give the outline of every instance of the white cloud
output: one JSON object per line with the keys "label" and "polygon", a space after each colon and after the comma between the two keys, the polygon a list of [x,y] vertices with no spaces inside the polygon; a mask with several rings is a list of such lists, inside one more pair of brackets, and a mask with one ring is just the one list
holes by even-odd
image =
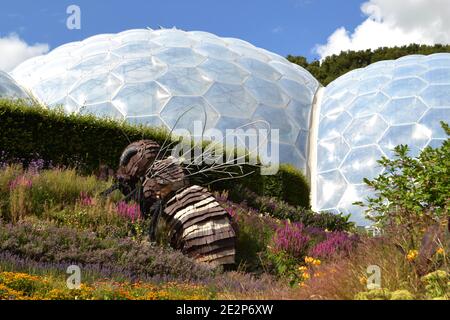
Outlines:
{"label": "white cloud", "polygon": [[11,34],[5,37],[0,37],[0,70],[9,72],[22,62],[32,57],[44,54],[48,52],[49,48],[48,44],[42,44],[38,43],[33,45],[29,45],[15,34]]}
{"label": "white cloud", "polygon": [[343,27],[337,29],[328,39],[327,43],[316,46],[315,51],[320,55],[321,59],[333,54],[338,54],[342,51],[351,50],[355,50],[374,49],[385,46],[389,47],[407,45],[412,43],[427,44],[446,44],[450,43],[450,0],[404,0],[400,1],[386,0],[370,0],[362,4],[361,9],[367,19],[352,32]]}

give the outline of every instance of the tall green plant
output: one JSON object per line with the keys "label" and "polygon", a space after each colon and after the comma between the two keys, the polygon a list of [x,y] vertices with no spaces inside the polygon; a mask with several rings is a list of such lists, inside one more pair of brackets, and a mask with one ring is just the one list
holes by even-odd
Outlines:
{"label": "tall green plant", "polygon": [[[416,159],[408,155],[409,148],[405,144],[395,147],[395,156],[393,160],[383,157],[378,163],[386,169],[380,176],[372,180],[364,179],[365,183],[377,192],[377,196],[368,199],[366,203],[359,202],[355,204],[367,207],[368,218],[383,226],[401,226],[410,232],[440,222],[444,221],[450,217],[450,142],[448,138],[441,147],[436,148],[426,147]],[[450,135],[450,128],[446,123],[441,124],[447,135]]]}

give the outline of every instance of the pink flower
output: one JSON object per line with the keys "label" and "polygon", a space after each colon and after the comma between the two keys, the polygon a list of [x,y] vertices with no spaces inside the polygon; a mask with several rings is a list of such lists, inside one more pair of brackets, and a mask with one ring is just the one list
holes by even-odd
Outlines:
{"label": "pink flower", "polygon": [[326,240],[315,245],[310,251],[310,255],[316,258],[324,259],[328,259],[333,257],[339,254],[347,254],[351,251],[355,244],[358,239],[356,236],[351,236],[344,232],[333,232],[328,234]]}
{"label": "pink flower", "polygon": [[9,187],[11,191],[12,191],[19,187],[31,188],[32,186],[32,180],[24,176],[20,176],[18,177],[9,183]]}
{"label": "pink flower", "polygon": [[83,206],[90,206],[94,205],[94,199],[91,197],[86,193],[85,192],[81,192],[79,200],[79,203]]}
{"label": "pink flower", "polygon": [[233,220],[238,221],[238,216],[236,211],[231,207],[225,209],[231,217]]}
{"label": "pink flower", "polygon": [[299,223],[291,223],[286,222],[284,226],[277,228],[274,238],[274,247],[276,251],[283,251],[288,253],[296,257],[302,257],[306,253],[309,244],[310,238],[305,232],[303,224]]}
{"label": "pink flower", "polygon": [[117,208],[117,212],[118,212],[120,216],[130,219],[133,222],[142,218],[141,213],[140,206],[137,204],[129,204],[124,201],[122,201],[118,203]]}

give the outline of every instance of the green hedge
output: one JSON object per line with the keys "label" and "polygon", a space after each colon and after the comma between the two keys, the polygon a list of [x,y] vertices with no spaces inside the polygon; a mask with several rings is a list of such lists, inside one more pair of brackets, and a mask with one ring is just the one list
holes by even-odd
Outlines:
{"label": "green hedge", "polygon": [[[143,139],[152,139],[162,144],[165,140],[168,134],[167,130],[160,128],[139,127],[106,119],[99,119],[91,115],[69,115],[57,110],[51,110],[23,101],[2,99],[0,103],[0,152],[4,150],[10,159],[20,159],[25,162],[40,157],[56,165],[69,166],[74,166],[86,173],[97,172],[101,165],[116,169],[121,152],[132,141]],[[309,207],[309,186],[303,174],[291,166],[282,165],[277,175],[273,176],[263,176],[255,174],[239,180],[222,181],[213,185],[213,189],[233,189],[237,183],[250,189],[259,195],[274,196],[294,205]],[[210,176],[211,182],[218,177]],[[248,172],[253,168],[244,168]]]}

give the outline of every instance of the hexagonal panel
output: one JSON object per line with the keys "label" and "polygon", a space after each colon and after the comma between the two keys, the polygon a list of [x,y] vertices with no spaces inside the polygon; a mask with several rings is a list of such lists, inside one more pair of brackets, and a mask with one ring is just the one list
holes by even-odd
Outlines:
{"label": "hexagonal panel", "polygon": [[128,116],[145,116],[158,114],[163,106],[170,99],[170,94],[155,82],[147,82],[149,83],[128,84],[122,87],[113,100],[114,105],[124,114]]}
{"label": "hexagonal panel", "polygon": [[344,137],[348,143],[352,146],[361,146],[365,145],[374,144],[378,142],[378,141],[383,135],[388,126],[386,122],[378,115],[373,115],[368,117],[360,118],[354,120],[344,133]]}
{"label": "hexagonal panel", "polygon": [[85,58],[86,57],[98,54],[102,54],[107,53],[113,50],[121,44],[117,42],[110,39],[108,40],[104,40],[96,41],[95,39],[91,39],[88,43],[89,38],[81,43],[79,47],[71,50],[71,55],[75,57]]}
{"label": "hexagonal panel", "polygon": [[110,101],[112,96],[116,93],[121,86],[123,82],[111,73],[107,73],[105,74],[92,76],[84,79],[79,83],[75,87],[70,93],[70,96],[81,106],[87,104],[94,104],[99,103],[106,102]]}
{"label": "hexagonal panel", "polygon": [[37,85],[34,90],[34,94],[38,95],[40,98],[45,100],[50,105],[54,104],[55,102],[60,100],[68,96],[70,90],[76,82],[78,77],[68,76],[62,79],[58,78],[54,78],[46,80]]}
{"label": "hexagonal panel", "polygon": [[365,185],[348,185],[346,190],[339,204],[338,211],[347,214],[351,214],[351,218],[350,220],[356,223],[360,226],[364,225],[368,222],[365,219],[365,210],[366,208],[354,205],[352,204],[359,201],[365,201],[369,197],[374,197],[375,195],[374,191]]}
{"label": "hexagonal panel", "polygon": [[250,73],[257,77],[270,81],[274,81],[278,80],[283,76],[279,72],[266,63],[252,58],[243,57],[237,60],[238,64],[245,69]]}
{"label": "hexagonal panel", "polygon": [[422,100],[415,97],[406,98],[394,99],[389,102],[382,111],[381,113],[386,120],[392,125],[406,124],[416,122],[419,120],[427,109],[427,107],[422,101]]}
{"label": "hexagonal panel", "polygon": [[401,145],[407,145],[410,147],[412,155],[417,156],[421,150],[425,147],[431,138],[432,131],[426,127],[422,125],[416,124],[411,125],[407,125],[397,126],[390,127],[380,142],[380,146],[386,154],[390,157],[394,156],[393,150],[396,146]]}
{"label": "hexagonal panel", "polygon": [[80,107],[70,96],[66,96],[60,100],[56,101],[51,105],[50,104],[50,109],[63,107],[64,111],[69,114],[74,113],[78,113],[79,109],[80,111]]}
{"label": "hexagonal panel", "polygon": [[249,75],[249,73],[235,64],[231,62],[213,59],[209,58],[198,67],[203,73],[212,79],[216,81],[224,83],[237,84],[241,85],[246,80]]}
{"label": "hexagonal panel", "polygon": [[292,99],[288,105],[286,109],[286,114],[292,119],[293,119],[298,127],[305,130],[309,130],[310,117],[311,109],[310,104],[306,101],[300,101],[293,99]]}
{"label": "hexagonal panel", "polygon": [[242,86],[229,84],[218,83],[214,83],[205,95],[205,97],[209,103],[213,106],[222,114],[226,116],[237,116],[249,118],[256,110],[257,102]]}
{"label": "hexagonal panel", "polygon": [[295,81],[291,80],[287,78],[283,78],[278,81],[278,85],[291,97],[299,101],[303,101],[311,105],[314,94],[310,91],[309,91],[307,87]]}
{"label": "hexagonal panel", "polygon": [[432,138],[440,138],[445,139],[448,137],[443,129],[441,125],[441,121],[446,122],[444,123],[450,124],[450,107],[448,108],[438,108],[429,110],[420,121],[420,124],[424,125],[427,129],[431,130]]}
{"label": "hexagonal panel", "polygon": [[295,145],[299,151],[301,155],[304,159],[308,159],[308,155],[309,153],[308,148],[309,144],[308,139],[309,141],[309,131],[304,130],[300,130],[299,134],[296,141]]}
{"label": "hexagonal panel", "polygon": [[224,49],[224,45],[217,44],[209,42],[201,42],[196,46],[195,46],[194,50],[201,55],[204,56],[215,59],[228,60],[233,60],[238,59],[239,55],[227,49]]}
{"label": "hexagonal panel", "polygon": [[295,66],[290,63],[291,62],[286,61],[283,63],[277,60],[278,61],[271,61],[270,60],[269,65],[275,69],[281,74],[285,77],[291,79],[300,83],[305,83],[309,81],[313,81],[316,79],[312,79],[308,74],[304,74],[299,72],[294,68]]}
{"label": "hexagonal panel", "polygon": [[428,60],[425,63],[428,67],[433,68],[439,68],[446,67],[450,67],[450,60],[449,56],[445,53],[441,56],[434,55],[430,55]]}
{"label": "hexagonal panel", "polygon": [[393,70],[393,74],[394,78],[399,77],[417,76],[422,74],[428,70],[425,66],[417,64],[411,64],[409,65],[405,65],[397,67]]}
{"label": "hexagonal panel", "polygon": [[334,95],[334,98],[327,96],[328,91],[325,91],[325,97],[321,107],[321,114],[325,116],[334,115],[347,110],[350,103],[356,99],[356,95],[352,93],[347,90],[343,90],[340,95]]}
{"label": "hexagonal panel", "polygon": [[377,164],[377,161],[380,160],[383,155],[380,149],[376,146],[368,146],[352,149],[343,163],[341,167],[341,171],[349,183],[355,184],[359,184],[363,183],[364,178],[372,179],[376,177],[383,172],[383,168]]}
{"label": "hexagonal panel", "polygon": [[109,70],[103,70],[105,69],[104,65],[113,66],[120,62],[120,58],[117,56],[110,53],[103,53],[101,54],[97,54],[86,58],[82,60],[78,63],[70,67],[69,70],[80,76],[84,75],[98,73],[96,72],[102,73],[106,71],[111,71]]}
{"label": "hexagonal panel", "polygon": [[423,74],[422,78],[427,81],[431,84],[450,84],[450,68],[440,68],[438,69],[434,69],[427,72]]}
{"label": "hexagonal panel", "polygon": [[156,80],[163,85],[171,94],[176,95],[196,95],[200,96],[206,92],[212,84],[212,79],[201,73],[198,69],[194,68],[170,68],[168,72],[161,77]]}
{"label": "hexagonal panel", "polygon": [[155,56],[162,61],[171,66],[178,67],[195,67],[207,59],[203,56],[195,52],[190,48],[166,48],[156,53]]}
{"label": "hexagonal panel", "polygon": [[143,82],[147,82],[155,79],[163,75],[168,69],[167,65],[160,61],[154,57],[149,58],[142,58],[130,60],[125,61],[116,67],[113,71],[114,74],[120,78],[126,83]]}
{"label": "hexagonal panel", "polygon": [[7,98],[27,98],[28,96],[25,92],[25,91],[21,89],[9,75],[0,70],[0,97]]}
{"label": "hexagonal panel", "polygon": [[167,47],[180,47],[184,48],[184,47],[188,48],[193,46],[197,44],[197,41],[189,37],[187,33],[183,31],[171,29],[171,30],[168,29],[164,30],[158,30],[153,32],[152,41],[162,46]]}
{"label": "hexagonal panel", "polygon": [[272,129],[279,129],[280,140],[281,142],[294,144],[297,138],[300,129],[284,111],[279,109],[264,105],[258,105],[257,109],[252,117],[252,120],[262,120],[267,121],[270,125]]}
{"label": "hexagonal panel", "polygon": [[377,92],[379,90],[388,83],[391,79],[391,77],[383,76],[377,76],[373,77],[362,80],[358,83],[357,90],[358,95],[365,94],[373,92]]}
{"label": "hexagonal panel", "polygon": [[374,114],[380,111],[389,99],[385,94],[381,93],[372,93],[367,95],[358,96],[350,106],[347,111],[354,117],[362,117]]}
{"label": "hexagonal panel", "polygon": [[277,85],[271,82],[251,76],[245,83],[245,86],[251,94],[255,97],[258,102],[266,104],[270,106],[277,107],[284,107],[289,103],[289,99],[280,89]]}
{"label": "hexagonal panel", "polygon": [[258,50],[254,47],[249,44],[243,45],[238,43],[237,44],[235,39],[232,39],[228,46],[230,50],[243,57],[247,56],[253,58],[253,59],[257,59],[263,62],[267,62],[271,59],[263,53]]}
{"label": "hexagonal panel", "polygon": [[319,174],[317,177],[317,206],[323,210],[327,210],[335,208],[340,201],[346,189],[347,185],[345,180],[339,170],[335,170],[333,171]]}
{"label": "hexagonal panel", "polygon": [[431,85],[421,93],[421,96],[425,102],[429,107],[446,107],[450,106],[450,85]]}
{"label": "hexagonal panel", "polygon": [[202,132],[195,132],[194,129],[202,128],[206,123],[206,129],[212,128],[216,123],[219,115],[208,103],[204,98],[198,97],[173,97],[163,108],[160,114],[162,120],[172,129],[182,129],[187,130],[197,137],[197,136],[201,136]]}
{"label": "hexagonal panel", "polygon": [[340,136],[350,124],[352,122],[352,118],[347,112],[343,112],[327,116],[322,119],[319,124],[319,132],[318,134],[319,140],[335,138]]}
{"label": "hexagonal panel", "polygon": [[350,148],[342,137],[338,137],[333,139],[327,140],[322,140],[318,142],[317,151],[317,168],[318,172],[322,172],[339,168],[342,162],[350,150]]}
{"label": "hexagonal panel", "polygon": [[422,91],[427,85],[427,83],[419,78],[415,77],[408,78],[404,78],[392,81],[386,86],[383,90],[386,94],[393,98],[398,97],[403,97],[414,96],[418,93]]}
{"label": "hexagonal panel", "polygon": [[162,46],[150,41],[131,41],[133,42],[128,42],[117,48],[113,50],[114,54],[122,58],[130,58],[149,57],[153,52],[162,48]]}

